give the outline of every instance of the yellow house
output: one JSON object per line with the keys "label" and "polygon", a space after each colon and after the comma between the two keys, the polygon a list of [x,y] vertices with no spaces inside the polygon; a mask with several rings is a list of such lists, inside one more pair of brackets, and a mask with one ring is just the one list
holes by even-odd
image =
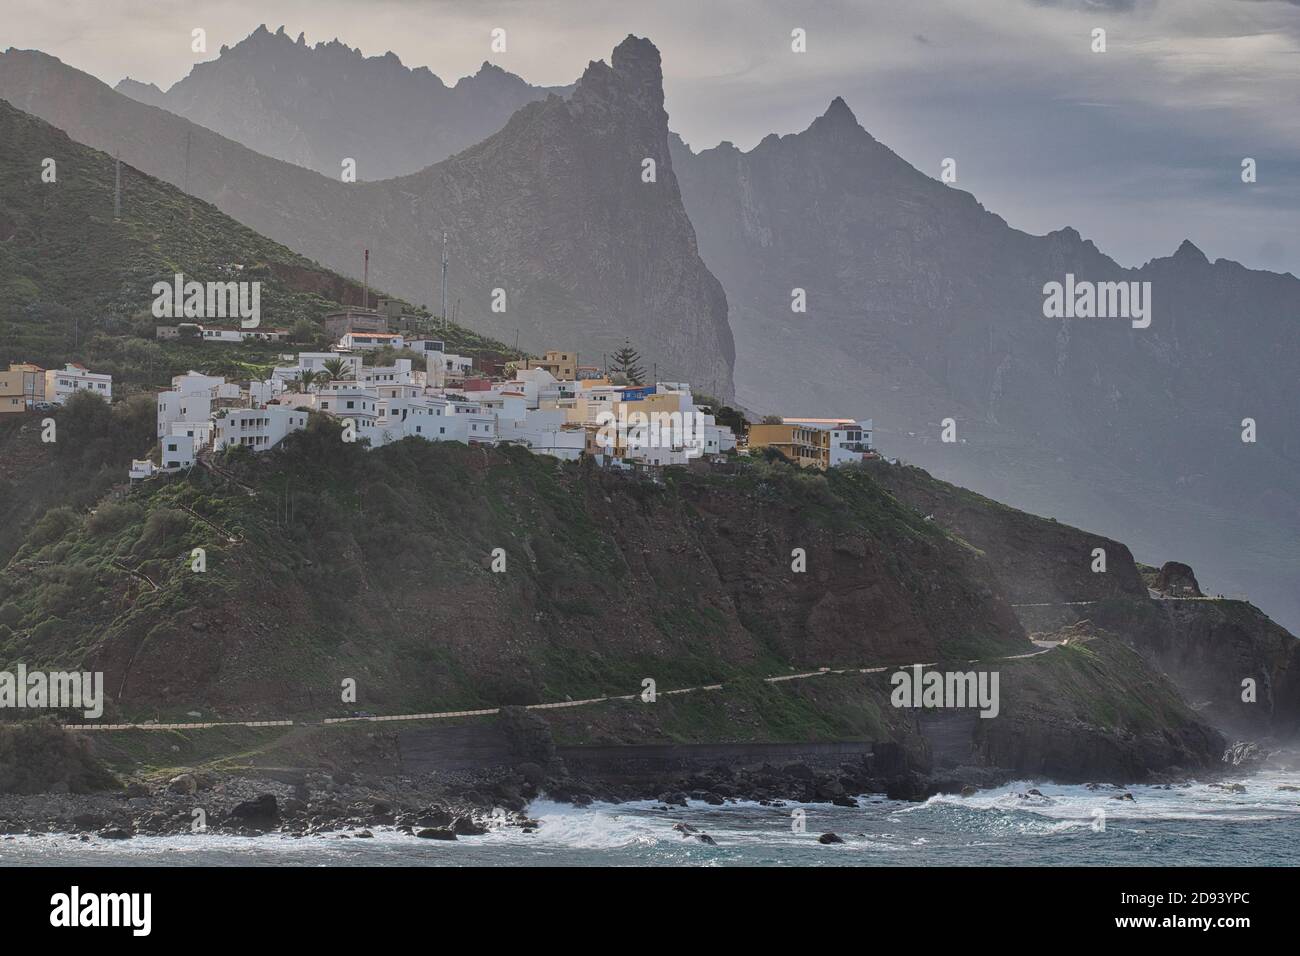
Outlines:
{"label": "yellow house", "polygon": [[793,422],[777,424],[751,424],[748,429],[748,444],[751,454],[756,450],[775,448],[792,461],[802,466],[824,470],[829,467],[830,453],[830,435],[827,431]]}
{"label": "yellow house", "polygon": [[547,350],[542,359],[523,359],[516,361],[515,366],[520,369],[540,368],[547,371],[559,381],[572,381],[577,379],[577,354],[558,350]]}
{"label": "yellow house", "polygon": [[7,371],[0,371],[0,414],[10,414],[26,411],[36,403],[45,401],[45,370],[29,363],[16,363],[10,365]]}

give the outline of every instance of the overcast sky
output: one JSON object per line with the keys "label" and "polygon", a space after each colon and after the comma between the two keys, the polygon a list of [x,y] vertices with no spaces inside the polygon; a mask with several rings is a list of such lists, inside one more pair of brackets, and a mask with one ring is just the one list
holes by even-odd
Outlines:
{"label": "overcast sky", "polygon": [[[638,0],[59,0],[1,0],[0,46],[41,49],[112,84],[126,75],[166,88],[225,44],[235,44],[262,22],[313,43],[338,38],[372,56],[393,50],[407,66],[427,66],[450,84],[488,59],[536,84],[567,84],[630,32],[651,38],[662,52],[670,124],[697,150],[728,140],[747,150],[767,134],[799,131],[841,94],[870,133],[932,176],[945,156],[957,159],[958,184],[1015,226],[1038,234],[1070,224],[1126,266],[1171,253],[1187,237],[1211,256],[1300,273],[1300,0]],[[1257,159],[1259,182],[1248,186],[1239,179],[1242,157]],[[208,31],[208,54],[190,52],[190,32],[197,26]],[[488,48],[493,27],[507,29],[508,52],[494,54]],[[790,33],[796,26],[807,30],[807,54],[791,53]],[[1091,30],[1107,30],[1107,53],[1091,52]]]}

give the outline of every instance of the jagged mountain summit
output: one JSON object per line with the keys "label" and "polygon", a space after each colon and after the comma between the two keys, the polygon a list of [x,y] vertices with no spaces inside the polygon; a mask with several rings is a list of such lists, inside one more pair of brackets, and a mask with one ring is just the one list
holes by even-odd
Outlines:
{"label": "jagged mountain summit", "polygon": [[264,24],[233,47],[223,46],[217,58],[197,64],[188,75],[166,90],[125,77],[115,89],[146,104],[166,109],[263,154],[337,178],[344,158],[355,159],[359,179],[371,181],[412,173],[446,158],[494,134],[520,107],[553,94],[568,95],[572,87],[537,87],[490,63],[450,86],[425,67],[407,68],[394,53],[368,57],[336,39],[308,46],[302,33],[295,40],[286,34],[283,26],[273,33]]}
{"label": "jagged mountain summit", "polygon": [[[257,231],[344,274],[360,277],[364,249],[370,249],[372,283],[415,303],[437,303],[440,289],[436,265],[444,232],[451,251],[449,306],[462,324],[524,348],[575,347],[584,363],[597,364],[631,337],[647,363],[668,380],[684,380],[723,398],[731,396],[733,348],[723,289],[698,256],[694,231],[683,207],[668,148],[659,53],[650,41],[629,37],[615,49],[609,63],[592,62],[567,99],[553,94],[518,111],[503,129],[477,145],[413,175],[374,183],[346,183],[264,156],[178,116],[137,102],[42,53],[12,50],[0,55],[0,96],[84,142],[198,196]],[[646,158],[657,160],[655,182],[641,180]]]}
{"label": "jagged mountain summit", "polygon": [[[1144,555],[1185,554],[1221,592],[1249,592],[1284,622],[1300,621],[1294,577],[1300,562],[1300,442],[1300,336],[1300,280],[1222,260],[1212,262],[1191,242],[1136,269],[1123,268],[1071,228],[1038,237],[1016,230],[965,192],[920,172],[870,135],[839,97],[804,132],[769,136],[747,153],[727,143],[695,154],[674,136],[674,165],[705,262],[726,288],[737,349],[738,399],[763,413],[872,415],[885,450],[1018,507],[1123,535]],[[1067,285],[1123,282],[1122,298],[1149,308],[1149,317],[1046,317],[1044,287],[1051,282]],[[1245,418],[1269,424],[1256,443],[1241,441]],[[792,311],[794,288],[806,289],[807,312]],[[941,442],[942,422],[955,420],[956,442]]]}

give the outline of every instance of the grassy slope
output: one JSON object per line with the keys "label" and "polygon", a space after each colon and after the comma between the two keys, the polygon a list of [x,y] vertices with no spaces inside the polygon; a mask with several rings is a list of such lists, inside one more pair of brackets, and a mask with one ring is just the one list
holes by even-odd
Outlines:
{"label": "grassy slope", "polygon": [[[201,473],[186,480],[153,482],[124,502],[103,503],[92,517],[65,511],[41,520],[0,579],[0,657],[38,663],[90,661],[106,670],[135,715],[182,713],[194,706],[244,713],[335,713],[339,679],[355,676],[364,690],[359,706],[377,710],[445,709],[633,692],[649,674],[665,689],[819,664],[860,665],[1024,650],[1023,635],[962,547],[900,507],[864,476],[811,477],[784,466],[758,468],[739,477],[674,475],[664,487],[607,477],[518,450],[503,453],[412,441],[368,453],[337,442],[337,430],[321,420],[287,452],[229,464],[261,491],[255,498]],[[792,575],[784,541],[765,554],[735,536],[761,533],[807,543],[812,571]],[[824,617],[824,595],[841,589],[848,615]],[[188,570],[193,547],[207,548],[207,573]],[[241,539],[229,542],[184,509],[191,508]],[[497,546],[507,550],[507,574],[486,569]],[[159,591],[120,568],[136,569],[160,585]],[[840,559],[834,549],[852,546],[859,553]],[[865,592],[875,604],[850,603]]]}
{"label": "grassy slope", "polygon": [[[121,221],[113,217],[115,163],[110,156],[75,143],[58,130],[0,100],[0,279],[0,363],[22,359],[50,367],[76,359],[115,375],[116,383],[165,384],[171,376],[192,368],[243,378],[265,373],[287,345],[210,345],[155,341],[152,284],[179,273],[198,281],[260,280],[263,326],[290,328],[301,319],[316,325],[324,314],[361,301],[362,288],[230,219],[212,206],[123,164]],[[510,351],[505,345],[450,324],[439,336],[464,354]],[[56,160],[57,183],[41,182],[42,162],[46,157]]]}

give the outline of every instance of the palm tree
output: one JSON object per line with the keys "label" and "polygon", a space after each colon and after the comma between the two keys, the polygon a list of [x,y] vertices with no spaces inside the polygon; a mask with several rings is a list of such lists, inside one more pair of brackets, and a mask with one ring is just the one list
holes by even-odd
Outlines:
{"label": "palm tree", "polygon": [[352,378],[351,364],[340,358],[334,358],[324,361],[323,366],[324,372],[329,374],[330,380],[346,380]]}

